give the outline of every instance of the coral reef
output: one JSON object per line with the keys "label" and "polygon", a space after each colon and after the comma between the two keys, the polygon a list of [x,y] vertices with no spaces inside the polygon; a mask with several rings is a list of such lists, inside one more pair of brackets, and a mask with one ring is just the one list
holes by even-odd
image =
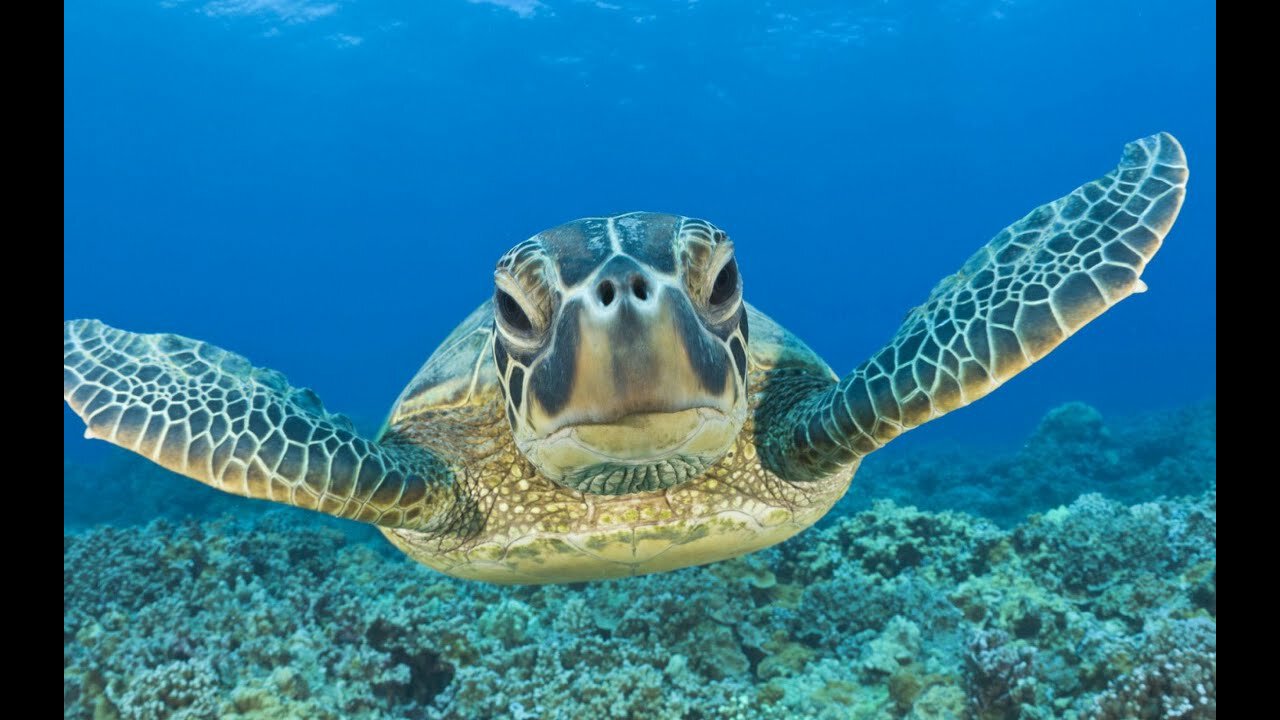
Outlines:
{"label": "coral reef", "polygon": [[[103,505],[129,519],[153,510],[161,517],[144,525],[84,527],[92,512],[68,506],[64,546],[64,715],[97,720],[229,718],[235,720],[373,718],[879,718],[1000,720],[1018,718],[1203,720],[1216,717],[1216,492],[1213,479],[1213,424],[1200,407],[1123,431],[1109,431],[1089,408],[1070,404],[1051,413],[1018,456],[963,465],[955,479],[984,467],[993,474],[972,498],[1005,498],[1000,522],[963,512],[935,512],[885,498],[856,513],[841,514],[781,545],[735,560],[665,574],[600,583],[507,588],[453,580],[408,560],[368,528],[302,511],[235,499],[205,508],[162,500],[145,482],[181,482],[125,464],[105,470],[67,466],[68,497],[117,483],[150,498],[128,509],[121,493]],[[910,492],[923,492],[922,468],[943,467],[942,459],[915,457]],[[1047,495],[1020,495],[1014,485],[1043,480],[1054,489]],[[1067,499],[1014,522],[1045,497]],[[189,482],[171,494],[200,497],[207,489]],[[1171,437],[1179,433],[1190,451],[1174,453]]]}
{"label": "coral reef", "polygon": [[[1214,582],[1215,494],[1192,499],[1127,507],[1091,494],[1006,532],[984,520],[957,513],[932,514],[888,502],[750,557],[706,567],[620,581],[563,586],[503,587],[455,581],[409,561],[385,546],[355,541],[296,512],[274,511],[253,522],[228,520],[101,529],[64,536],[64,711],[74,718],[474,718],[478,717],[833,718],[1214,718],[1216,711],[1215,609],[1201,599]],[[1090,532],[1107,543],[1083,542]]]}
{"label": "coral reef", "polygon": [[873,499],[888,499],[930,510],[961,510],[989,519],[1003,527],[1010,527],[1031,514],[1069,503],[1083,493],[1095,492],[1129,505],[1152,499],[1197,494],[1216,487],[1216,400],[1181,408],[1148,413],[1108,426],[1096,409],[1080,402],[1067,403],[1049,412],[1026,443],[1013,454],[995,456],[966,449],[929,448],[927,452],[882,452],[868,457],[855,478],[854,489],[840,501],[831,518],[868,508]]}

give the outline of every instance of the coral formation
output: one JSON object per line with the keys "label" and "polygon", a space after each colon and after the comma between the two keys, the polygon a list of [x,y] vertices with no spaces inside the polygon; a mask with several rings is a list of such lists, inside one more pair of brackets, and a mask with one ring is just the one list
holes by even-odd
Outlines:
{"label": "coral formation", "polygon": [[1216,487],[1216,400],[1187,407],[1148,413],[1108,427],[1100,413],[1084,403],[1072,402],[1051,410],[1025,444],[1013,454],[994,456],[967,448],[951,449],[931,448],[928,452],[876,453],[867,458],[854,480],[855,488],[842,499],[829,518],[868,508],[873,499],[888,499],[930,510],[958,510],[985,517],[1003,527],[1011,527],[1032,513],[1071,503],[1079,494],[1093,492],[1129,505],[1152,499],[1197,494]]}
{"label": "coral formation", "polygon": [[[501,587],[454,581],[390,552],[304,521],[293,511],[273,511],[254,523],[228,520],[99,530],[65,536],[64,707],[67,717],[161,718],[786,717],[876,717],[880,718],[1151,717],[1215,717],[1215,615],[1197,598],[1214,558],[1214,494],[1129,508],[1091,495],[1006,533],[968,515],[927,513],[887,502],[748,559],[758,571],[730,571],[714,566],[620,581],[570,586]],[[1076,542],[1075,532],[1106,532],[1120,518],[1139,518],[1155,531],[1098,553],[1096,547]],[[1104,577],[1107,585],[1140,588],[1118,595],[1091,582]],[[761,569],[777,581],[760,588]]]}
{"label": "coral formation", "polygon": [[[890,500],[833,520],[776,547],[732,561],[653,576],[587,584],[505,587],[456,581],[412,562],[367,531],[294,509],[250,510],[216,520],[156,520],[145,526],[74,528],[64,534],[64,716],[103,719],[432,718],[974,718],[1175,718],[1199,720],[1216,717],[1216,493],[1211,482],[1188,497],[1125,504],[1098,494],[1086,494],[1008,527],[962,512],[931,512]],[[1129,468],[1140,439],[1119,440],[1086,412],[1069,408],[1047,418],[1040,433],[1060,457],[1102,443],[1118,443],[1117,462]]]}

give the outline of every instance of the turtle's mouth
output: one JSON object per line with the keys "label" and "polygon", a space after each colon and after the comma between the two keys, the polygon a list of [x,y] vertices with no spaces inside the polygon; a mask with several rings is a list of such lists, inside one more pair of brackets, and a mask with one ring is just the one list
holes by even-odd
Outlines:
{"label": "turtle's mouth", "polygon": [[676,485],[697,476],[724,454],[732,444],[743,420],[714,407],[697,407],[677,411],[631,413],[607,422],[582,422],[562,427],[523,450],[550,479],[572,489],[599,494],[619,494],[658,490]]}

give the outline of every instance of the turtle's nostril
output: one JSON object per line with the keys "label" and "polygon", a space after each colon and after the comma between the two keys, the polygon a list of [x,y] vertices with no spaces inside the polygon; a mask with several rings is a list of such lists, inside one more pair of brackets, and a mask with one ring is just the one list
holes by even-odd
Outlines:
{"label": "turtle's nostril", "polygon": [[613,302],[615,295],[615,290],[614,285],[610,280],[605,280],[600,283],[597,289],[597,293],[602,305],[607,307]]}
{"label": "turtle's nostril", "polygon": [[647,299],[648,291],[647,283],[642,275],[633,275],[630,281],[631,289],[634,295],[637,299],[642,301]]}

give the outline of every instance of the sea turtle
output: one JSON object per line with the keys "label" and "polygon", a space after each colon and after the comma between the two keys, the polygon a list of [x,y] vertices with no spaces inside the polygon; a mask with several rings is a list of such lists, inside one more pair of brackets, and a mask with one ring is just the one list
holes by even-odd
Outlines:
{"label": "sea turtle", "polygon": [[743,300],[733,242],[706,220],[646,212],[582,219],[542,232],[510,249],[497,264],[494,293],[445,339],[402,392],[378,436],[365,439],[344,416],[328,413],[311,390],[292,388],[282,375],[208,344],[169,334],[137,335],[89,319],[64,322],[64,398],[87,424],[86,437],[105,439],[218,489],[372,523],[411,557],[452,576],[502,583],[567,582],[652,573],[730,558],[778,543],[814,523],[844,494],[861,459],[901,433],[986,395],[1117,302],[1146,288],[1139,278],[1180,211],[1188,173],[1182,149],[1172,135],[1158,134],[1129,144],[1115,170],[1030,213],[1000,233],[910,312],[889,345],[841,378],[802,342]]}

